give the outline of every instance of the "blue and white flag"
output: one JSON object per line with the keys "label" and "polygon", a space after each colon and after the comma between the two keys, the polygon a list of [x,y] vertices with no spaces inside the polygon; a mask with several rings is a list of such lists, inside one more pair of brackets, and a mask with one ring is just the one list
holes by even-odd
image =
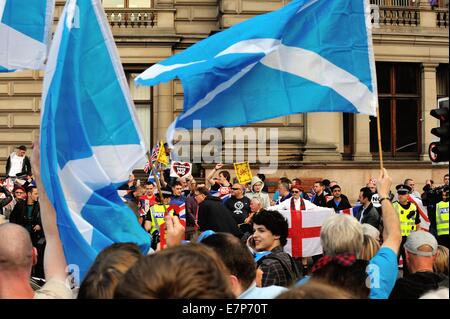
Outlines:
{"label": "blue and white flag", "polygon": [[236,126],[300,112],[349,112],[376,115],[377,95],[374,58],[372,45],[369,0],[295,0],[279,10],[250,19],[212,36],[173,56],[149,68],[136,79],[137,84],[151,86],[177,78],[181,79],[184,91],[184,111],[173,124],[171,128],[193,128],[193,120],[201,120],[201,127],[225,127]]}
{"label": "blue and white flag", "polygon": [[47,56],[47,45],[50,39],[51,27],[53,22],[54,0],[0,0],[0,72],[8,72],[20,69],[43,69],[44,63]]}
{"label": "blue and white flag", "polygon": [[58,227],[68,263],[78,265],[82,278],[100,251],[115,242],[133,242],[139,245],[144,254],[150,248],[150,237],[139,224],[135,215],[123,202],[117,192],[117,188],[125,183],[133,168],[140,165],[147,149],[136,119],[125,76],[110,29],[105,16],[100,0],[68,0],[60,19],[50,52],[44,80],[43,105],[41,124],[41,175],[48,195],[56,210]]}

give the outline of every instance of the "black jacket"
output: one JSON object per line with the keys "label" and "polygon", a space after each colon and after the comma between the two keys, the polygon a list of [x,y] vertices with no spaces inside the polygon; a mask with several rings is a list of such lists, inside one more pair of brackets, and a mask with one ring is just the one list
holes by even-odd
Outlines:
{"label": "black jacket", "polygon": [[8,191],[6,187],[2,186],[0,186],[0,193],[4,193],[6,197],[1,199],[0,200],[0,215],[2,211],[1,210],[4,206],[8,205],[12,200],[13,199],[12,194]]}
{"label": "black jacket", "polygon": [[[27,202],[24,200],[18,200],[14,208],[11,213],[9,220],[11,223],[15,223],[21,225],[29,230],[33,245],[36,246],[39,240],[44,237],[44,235],[41,221],[40,212],[39,202],[33,203],[32,216],[30,220],[27,216]],[[40,226],[41,230],[37,232],[34,232],[33,229],[36,224]]]}
{"label": "black jacket", "polygon": [[237,226],[237,224],[233,217],[231,212],[223,205],[220,198],[211,196],[207,196],[203,202],[199,204],[198,217],[198,225],[200,231],[212,230],[216,232],[223,232],[230,233],[240,238],[242,235],[242,233]]}
{"label": "black jacket", "polygon": [[435,273],[427,271],[428,272],[417,272],[406,276],[397,280],[395,285],[390,295],[389,299],[417,299],[429,291],[438,289],[444,287],[448,289],[449,285],[449,279],[446,275],[440,274]]}
{"label": "black jacket", "polygon": [[325,194],[323,191],[321,195],[317,195],[317,193],[314,197],[314,200],[311,202],[314,204],[321,207],[327,207],[327,204]]}
{"label": "black jacket", "polygon": [[348,199],[345,195],[341,195],[341,201],[337,207],[334,200],[334,198],[330,200],[326,203],[326,207],[331,208],[332,208],[337,212],[341,210],[347,209],[352,207]]}
{"label": "black jacket", "polygon": [[[22,171],[15,176],[22,176],[26,175],[30,176],[32,175],[30,159],[29,160],[28,156],[25,156],[23,162],[22,167]],[[6,167],[6,174],[8,174],[11,167],[11,155],[10,155],[7,160]]]}
{"label": "black jacket", "polygon": [[363,213],[363,216],[361,220],[361,224],[367,223],[378,229],[380,228],[381,218],[378,211],[373,205],[371,202],[368,207],[363,211],[363,206],[361,205],[358,210],[356,215],[354,217],[358,219],[359,222],[361,215],[361,213]]}

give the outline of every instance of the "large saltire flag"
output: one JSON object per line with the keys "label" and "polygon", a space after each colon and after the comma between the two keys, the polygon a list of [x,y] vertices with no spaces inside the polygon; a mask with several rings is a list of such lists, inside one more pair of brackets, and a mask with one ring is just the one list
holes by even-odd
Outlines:
{"label": "large saltire flag", "polygon": [[45,60],[47,56],[47,45],[49,41],[51,33],[51,27],[53,22],[54,0],[0,0],[0,72],[8,72],[23,69],[43,69]]}
{"label": "large saltire flag", "polygon": [[100,251],[115,242],[133,242],[139,245],[143,253],[147,253],[150,246],[150,237],[139,224],[135,215],[123,202],[117,192],[117,188],[128,180],[129,173],[142,162],[147,148],[136,120],[134,108],[116,46],[104,13],[100,0],[68,0],[60,19],[50,53],[44,80],[43,105],[41,124],[41,168],[44,185],[57,213],[57,222],[67,261],[78,266],[82,278]]}
{"label": "large saltire flag", "polygon": [[169,132],[176,128],[193,128],[193,120],[201,120],[201,127],[231,127],[300,112],[349,112],[376,115],[377,95],[374,57],[372,45],[369,0],[295,0],[279,10],[252,18],[214,35],[194,45],[186,50],[152,66],[135,79],[137,84],[151,86],[177,78],[181,79],[184,91],[184,110],[171,126]]}

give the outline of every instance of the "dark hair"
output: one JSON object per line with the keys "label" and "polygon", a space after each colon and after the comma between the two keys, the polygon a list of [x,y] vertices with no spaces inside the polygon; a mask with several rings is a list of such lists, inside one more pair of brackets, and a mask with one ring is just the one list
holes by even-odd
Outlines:
{"label": "dark hair", "polygon": [[323,179],[322,181],[322,185],[326,187],[329,187],[330,183],[331,183],[329,179]]}
{"label": "dark hair", "polygon": [[371,201],[373,193],[372,192],[369,187],[364,187],[360,189],[360,192],[362,192],[362,196],[365,198],[366,198],[370,201]]}
{"label": "dark hair", "polygon": [[302,184],[302,182],[300,178],[295,178],[291,181],[294,183]]}
{"label": "dark hair", "polygon": [[115,243],[103,250],[96,258],[81,284],[77,298],[80,299],[112,299],[116,286],[123,275],[139,260],[143,257],[137,245],[133,243]]}
{"label": "dark hair", "polygon": [[16,148],[23,151],[25,151],[27,150],[27,147],[24,145],[21,145]]}
{"label": "dark hair", "polygon": [[283,186],[287,191],[291,190],[289,188],[289,184],[285,182],[281,182],[278,184],[283,185]]}
{"label": "dark hair", "polygon": [[337,188],[341,189],[342,188],[338,185],[335,185],[330,188],[331,190],[332,191]]}
{"label": "dark hair", "polygon": [[443,176],[445,177],[449,177],[449,174],[448,173]]}
{"label": "dark hair", "polygon": [[294,287],[283,293],[279,295],[276,299],[350,299],[355,297],[349,291],[332,285],[322,280],[315,279],[311,279],[305,284],[300,286]]}
{"label": "dark hair", "polygon": [[177,181],[173,182],[171,186],[172,188],[176,186],[182,186],[182,185],[180,181]]}
{"label": "dark hair", "polygon": [[326,265],[312,273],[311,279],[318,279],[330,284],[333,286],[347,290],[353,294],[357,298],[367,299],[371,290],[366,285],[367,276],[366,269],[369,262],[365,260],[356,260],[351,266],[344,266],[334,261],[332,261]]}
{"label": "dark hair", "polygon": [[280,245],[285,246],[287,242],[288,231],[289,227],[287,221],[282,214],[277,211],[272,211],[262,210],[262,211],[254,215],[253,219],[253,223],[257,225],[262,225],[266,227],[274,235],[280,236]]}
{"label": "dark hair", "polygon": [[209,192],[207,188],[203,186],[200,186],[196,188],[196,192],[197,191],[202,194],[206,196],[210,195],[209,194]]}
{"label": "dark hair", "polygon": [[123,276],[114,293],[114,298],[123,299],[229,299],[235,298],[229,285],[229,271],[214,251],[205,245],[197,244],[188,244],[162,250],[144,257],[139,261]]}
{"label": "dark hair", "polygon": [[203,239],[201,243],[211,247],[218,255],[222,260],[227,268],[229,269],[230,273],[238,278],[241,283],[243,290],[247,290],[254,281],[256,277],[256,267],[252,256],[248,248],[241,241],[231,234],[225,233],[216,233]]}
{"label": "dark hair", "polygon": [[219,172],[219,176],[221,173],[229,183],[231,179],[231,176],[229,172],[227,171],[223,171]]}
{"label": "dark hair", "polygon": [[33,189],[37,189],[37,187],[33,185],[29,185],[28,187],[27,185],[26,192],[28,193],[32,193],[33,191]]}
{"label": "dark hair", "polygon": [[259,173],[258,172],[257,177],[258,177],[264,182],[266,178],[265,174]]}
{"label": "dark hair", "polygon": [[286,177],[281,177],[279,180],[280,183],[285,183],[290,184],[292,183],[291,180]]}
{"label": "dark hair", "polygon": [[319,186],[324,186],[324,185],[323,181],[315,181],[314,184],[318,183],[319,184],[321,185]]}

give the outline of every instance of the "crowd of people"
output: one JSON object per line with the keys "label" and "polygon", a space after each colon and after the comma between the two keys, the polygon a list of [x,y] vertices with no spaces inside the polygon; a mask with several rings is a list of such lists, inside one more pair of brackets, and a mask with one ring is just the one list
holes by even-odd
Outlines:
{"label": "crowd of people", "polygon": [[[387,171],[382,169],[379,176],[361,187],[357,202],[352,204],[336,181],[318,180],[311,189],[305,189],[300,178],[280,177],[274,196],[269,196],[262,173],[245,185],[238,183],[219,163],[203,182],[191,178],[172,178],[162,172],[160,181],[140,183],[133,174],[119,192],[139,223],[151,236],[152,248],[145,256],[134,243],[118,243],[106,248],[99,254],[78,288],[68,285],[65,259],[56,222],[56,213],[48,199],[39,173],[39,148],[35,147],[31,161],[25,156],[26,148],[21,146],[8,159],[6,183],[1,186],[0,249],[0,298],[78,298],[82,299],[111,298],[169,298],[192,299],[214,298],[233,299],[389,299],[449,298],[449,236],[448,205],[449,175],[445,174],[443,186],[435,186],[432,180],[427,181],[422,194],[416,191],[414,180],[406,178],[403,183],[394,187]],[[320,243],[324,254],[295,258],[285,251],[290,231],[288,221],[280,212],[285,210],[302,213],[319,207],[334,209],[335,214],[325,220],[320,229]],[[423,230],[423,207],[427,212],[428,230]]]}

